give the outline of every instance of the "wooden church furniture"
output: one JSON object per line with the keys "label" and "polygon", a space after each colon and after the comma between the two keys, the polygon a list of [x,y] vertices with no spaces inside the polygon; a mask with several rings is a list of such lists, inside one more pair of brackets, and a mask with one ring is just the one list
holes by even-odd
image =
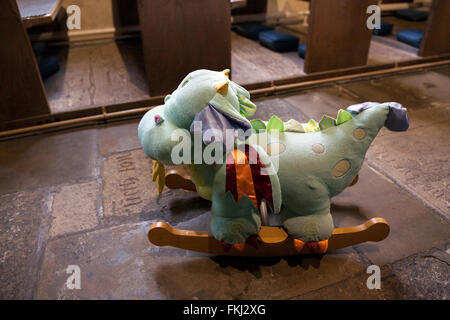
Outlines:
{"label": "wooden church furniture", "polygon": [[16,0],[2,0],[0,3],[0,41],[1,45],[0,54],[1,65],[0,70],[1,77],[0,84],[0,129],[3,128],[7,121],[41,115],[50,113],[49,106],[43,84],[36,61],[26,29],[22,22],[21,15]]}
{"label": "wooden church furniture", "polygon": [[193,70],[202,69],[222,70],[231,67],[231,8],[229,0],[192,0],[188,1],[182,0],[154,0],[150,1],[139,1],[138,5],[146,73],[151,96],[165,95],[173,91],[179,83],[180,79]]}

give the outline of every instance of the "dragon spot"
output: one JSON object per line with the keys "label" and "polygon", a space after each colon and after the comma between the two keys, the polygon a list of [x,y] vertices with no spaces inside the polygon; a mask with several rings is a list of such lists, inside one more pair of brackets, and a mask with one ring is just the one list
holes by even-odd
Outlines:
{"label": "dragon spot", "polygon": [[349,161],[344,159],[345,160],[341,160],[333,167],[332,172],[333,176],[336,177],[340,177],[344,175],[349,171],[350,167],[350,163]]}
{"label": "dragon spot", "polygon": [[273,143],[269,143],[271,144],[267,145],[266,150],[267,154],[271,156],[275,156],[280,154],[284,152],[286,149],[285,145],[281,143],[275,142]]}
{"label": "dragon spot", "polygon": [[353,133],[354,138],[358,140],[363,140],[365,138],[366,134],[366,133],[362,128],[358,128],[354,130]]}
{"label": "dragon spot", "polygon": [[313,145],[312,148],[313,151],[318,154],[322,154],[325,150],[324,146],[322,144],[318,143],[317,143]]}

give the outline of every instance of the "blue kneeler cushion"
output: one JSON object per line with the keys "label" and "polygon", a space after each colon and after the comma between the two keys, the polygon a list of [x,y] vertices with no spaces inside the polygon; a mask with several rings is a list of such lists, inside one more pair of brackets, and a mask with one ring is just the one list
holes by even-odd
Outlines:
{"label": "blue kneeler cushion", "polygon": [[59,71],[60,67],[59,66],[58,59],[56,56],[48,55],[38,55],[40,56],[36,56],[36,59],[38,66],[42,79],[45,79],[49,77],[55,73]]}
{"label": "blue kneeler cushion", "polygon": [[415,10],[409,9],[405,9],[403,10],[399,10],[395,11],[395,16],[398,18],[411,21],[422,21],[427,20],[428,16],[428,12]]}
{"label": "blue kneeler cushion", "polygon": [[243,36],[254,40],[258,40],[259,38],[259,33],[262,32],[266,31],[270,31],[274,29],[273,27],[265,26],[261,24],[255,23],[241,23],[239,24],[235,24],[232,29],[237,33]]}
{"label": "blue kneeler cushion", "polygon": [[304,59],[306,54],[306,43],[303,43],[298,45],[298,55],[302,58]]}
{"label": "blue kneeler cushion", "polygon": [[33,50],[35,54],[38,66],[42,79],[46,79],[55,73],[59,71],[60,67],[58,62],[58,58],[55,56],[50,54],[48,46],[45,42],[33,42],[32,44]]}
{"label": "blue kneeler cushion", "polygon": [[296,37],[289,34],[277,31],[266,31],[259,34],[259,40],[261,44],[275,51],[280,52],[294,51],[297,50],[299,39]]}
{"label": "blue kneeler cushion", "polygon": [[413,46],[419,48],[423,35],[423,31],[421,30],[410,29],[408,30],[398,30],[397,33],[397,40]]}
{"label": "blue kneeler cushion", "polygon": [[380,25],[380,29],[373,29],[373,34],[376,35],[387,35],[392,33],[393,28],[393,24],[384,22],[381,22]]}

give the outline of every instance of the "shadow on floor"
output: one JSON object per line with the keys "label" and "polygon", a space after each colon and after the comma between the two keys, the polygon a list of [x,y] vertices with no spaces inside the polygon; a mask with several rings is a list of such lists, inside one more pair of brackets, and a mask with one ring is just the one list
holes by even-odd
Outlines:
{"label": "shadow on floor", "polygon": [[236,270],[244,272],[247,271],[254,275],[257,278],[261,278],[261,266],[271,266],[277,264],[282,260],[285,260],[290,267],[300,267],[304,270],[306,270],[310,267],[318,269],[320,266],[320,262],[324,255],[303,255],[301,256],[271,257],[241,257],[219,256],[212,257],[211,260],[218,264],[222,268],[231,267]]}

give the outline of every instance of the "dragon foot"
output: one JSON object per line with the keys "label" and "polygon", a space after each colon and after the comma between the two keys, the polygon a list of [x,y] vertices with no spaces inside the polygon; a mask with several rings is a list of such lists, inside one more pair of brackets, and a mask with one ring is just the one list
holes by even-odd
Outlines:
{"label": "dragon foot", "polygon": [[255,235],[248,237],[245,242],[236,243],[232,244],[224,241],[220,241],[220,243],[224,251],[227,252],[233,247],[238,251],[241,252],[244,250],[246,244],[247,244],[257,249],[262,242],[261,241],[256,235]]}
{"label": "dragon foot", "polygon": [[233,245],[224,241],[220,241],[220,243],[224,251],[227,252],[230,250]]}
{"label": "dragon foot", "polygon": [[301,252],[302,251],[305,244],[306,243],[298,239],[293,238],[295,239],[293,239],[294,246],[297,252]]}
{"label": "dragon foot", "polygon": [[251,236],[245,242],[256,249],[258,249],[259,245],[262,243],[258,236],[255,235]]}
{"label": "dragon foot", "polygon": [[233,244],[233,247],[237,250],[241,252],[243,251],[245,246],[245,242],[240,242],[242,243],[237,243]]}
{"label": "dragon foot", "polygon": [[317,254],[322,254],[326,252],[328,248],[328,239],[316,242],[304,242],[298,239],[293,239],[295,250],[300,253],[303,249],[305,245],[306,245],[310,253]]}
{"label": "dragon foot", "polygon": [[220,243],[224,251],[226,252],[230,251],[230,250],[233,246],[237,251],[242,252],[244,249],[246,243],[244,242],[232,244],[229,243],[224,241],[220,241]]}

